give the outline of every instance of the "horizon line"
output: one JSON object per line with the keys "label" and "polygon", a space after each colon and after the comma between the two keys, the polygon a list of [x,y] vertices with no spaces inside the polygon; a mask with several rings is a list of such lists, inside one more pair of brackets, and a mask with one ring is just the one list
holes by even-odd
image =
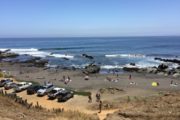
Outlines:
{"label": "horizon line", "polygon": [[25,37],[0,37],[0,39],[5,38],[114,38],[129,37],[180,37],[180,35],[134,35],[132,36],[50,36],[42,37],[44,36],[39,36],[27,37],[29,36]]}

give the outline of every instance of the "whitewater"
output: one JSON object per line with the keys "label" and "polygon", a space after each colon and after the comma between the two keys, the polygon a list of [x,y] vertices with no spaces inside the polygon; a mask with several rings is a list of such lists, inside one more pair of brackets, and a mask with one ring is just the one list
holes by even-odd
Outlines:
{"label": "whitewater", "polygon": [[[153,59],[157,57],[172,59],[180,59],[180,48],[179,50],[180,42],[180,37],[118,37],[114,38],[0,38],[0,51],[7,51],[15,53],[21,55],[29,55],[35,57],[40,57],[44,59],[49,59],[49,65],[55,66],[59,65],[69,67],[74,67],[81,68],[90,63],[95,62],[100,65],[102,69],[121,69],[126,66],[131,67],[129,63],[135,63],[137,67],[141,68],[146,67],[150,67],[157,66],[163,62]],[[87,58],[86,58],[81,54],[86,54],[94,57],[93,61]],[[171,67],[176,67],[176,64],[172,64]]]}

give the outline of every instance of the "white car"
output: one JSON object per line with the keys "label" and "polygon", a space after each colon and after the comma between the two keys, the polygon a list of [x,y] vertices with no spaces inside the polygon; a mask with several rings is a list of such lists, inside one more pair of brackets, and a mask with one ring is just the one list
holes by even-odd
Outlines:
{"label": "white car", "polygon": [[55,99],[58,95],[64,91],[65,91],[65,88],[59,88],[58,87],[54,88],[50,93],[49,91],[48,98],[51,99]]}
{"label": "white car", "polygon": [[33,84],[29,82],[20,82],[18,83],[17,84],[17,85],[14,89],[15,92],[19,92],[24,90],[31,86]]}
{"label": "white car", "polygon": [[47,94],[48,93],[53,90],[54,86],[53,84],[46,84],[46,85],[42,87],[44,88],[39,89],[37,92],[37,96],[43,96]]}

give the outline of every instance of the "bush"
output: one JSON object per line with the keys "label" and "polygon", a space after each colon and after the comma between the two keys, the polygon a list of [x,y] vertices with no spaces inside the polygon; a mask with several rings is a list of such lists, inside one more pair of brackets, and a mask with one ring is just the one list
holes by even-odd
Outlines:
{"label": "bush", "polygon": [[3,77],[3,73],[1,71],[0,73],[0,77]]}
{"label": "bush", "polygon": [[76,95],[88,96],[92,93],[91,92],[79,91],[74,91],[75,96]]}

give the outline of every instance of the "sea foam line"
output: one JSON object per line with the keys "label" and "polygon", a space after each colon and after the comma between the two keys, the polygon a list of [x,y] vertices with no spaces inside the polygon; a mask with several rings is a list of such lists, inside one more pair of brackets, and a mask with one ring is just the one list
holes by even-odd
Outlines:
{"label": "sea foam line", "polygon": [[125,57],[132,58],[145,58],[146,56],[142,54],[108,54],[110,55],[105,55],[105,57],[112,58],[121,57],[124,58],[122,57],[127,58]]}
{"label": "sea foam line", "polygon": [[28,55],[36,57],[44,57],[42,58],[47,57],[48,57],[51,56],[49,57],[62,58],[73,59],[74,57],[75,56],[64,54],[53,54],[50,52],[39,51],[38,49],[34,48],[21,49],[11,48],[13,49],[3,48],[1,49],[0,50],[0,51],[4,51],[9,50],[9,52],[15,53],[21,55]]}

